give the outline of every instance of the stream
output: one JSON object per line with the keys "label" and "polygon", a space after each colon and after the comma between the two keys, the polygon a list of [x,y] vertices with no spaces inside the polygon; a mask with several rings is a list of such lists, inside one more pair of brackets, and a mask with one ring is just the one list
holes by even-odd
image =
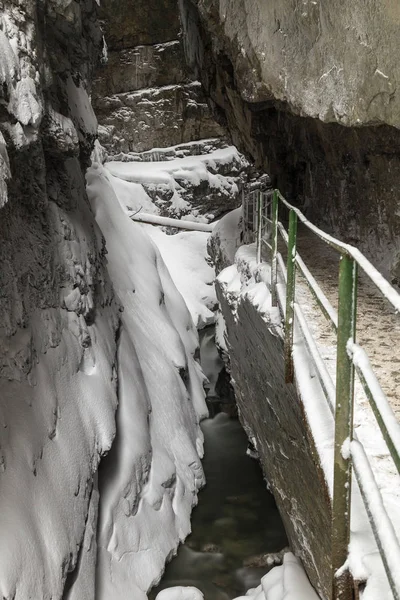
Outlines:
{"label": "stream", "polygon": [[271,567],[272,559],[265,554],[277,553],[287,546],[287,539],[282,522],[273,497],[268,491],[258,462],[246,454],[248,440],[237,418],[230,417],[234,414],[232,397],[227,397],[229,384],[223,381],[223,363],[218,354],[214,341],[214,328],[210,327],[200,332],[200,358],[203,369],[210,381],[207,397],[211,417],[202,423],[205,440],[205,457],[203,463],[207,483],[199,496],[199,504],[192,512],[192,532],[167,567],[159,585],[150,592],[149,599],[153,600],[162,589],[174,586],[195,586],[203,592],[206,600],[229,600],[243,594],[250,588],[259,585],[260,579]]}

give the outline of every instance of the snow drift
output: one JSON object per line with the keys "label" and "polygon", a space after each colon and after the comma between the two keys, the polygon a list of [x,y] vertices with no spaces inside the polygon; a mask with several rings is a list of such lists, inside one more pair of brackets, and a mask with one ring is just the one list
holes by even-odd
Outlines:
{"label": "snow drift", "polygon": [[197,499],[197,490],[205,483],[200,459],[203,451],[203,437],[198,422],[207,414],[203,388],[204,377],[198,364],[193,357],[198,344],[197,332],[184,301],[174,284],[157,248],[140,225],[131,221],[124,212],[102,166],[94,165],[87,173],[88,195],[98,224],[105,238],[108,252],[108,271],[118,298],[123,308],[118,346],[118,386],[119,408],[117,418],[117,437],[100,478],[99,560],[96,597],[116,600],[134,596],[136,600],[145,599],[147,590],[159,579],[165,560],[190,531],[190,512]]}

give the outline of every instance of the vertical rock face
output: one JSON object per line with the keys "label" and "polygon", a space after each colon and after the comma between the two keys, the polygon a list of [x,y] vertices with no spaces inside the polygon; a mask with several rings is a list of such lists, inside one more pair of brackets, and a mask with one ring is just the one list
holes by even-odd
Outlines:
{"label": "vertical rock face", "polygon": [[133,2],[114,0],[104,0],[101,4],[100,16],[103,24],[103,29],[109,48],[116,51],[132,48],[139,46],[158,44],[176,40],[180,29],[179,15],[176,0],[137,0]]}
{"label": "vertical rock face", "polygon": [[375,3],[353,2],[345,6],[338,2],[310,2],[247,0],[180,0],[187,56],[196,68],[218,115],[227,125],[235,143],[249,152],[290,199],[308,209],[311,217],[362,248],[397,284],[400,276],[400,226],[398,188],[400,180],[400,96],[397,85],[400,75],[396,54],[400,8],[392,3]]}
{"label": "vertical rock face", "polygon": [[[103,264],[104,258],[101,237],[90,210],[85,191],[84,172],[96,133],[97,124],[90,105],[87,86],[101,45],[101,33],[96,23],[95,0],[37,2],[33,0],[6,1],[0,3],[0,196],[0,449],[0,597],[22,600],[29,598],[61,598],[68,572],[74,569],[85,532],[89,502],[92,514],[96,512],[92,480],[100,455],[110,447],[114,432],[115,382],[113,367],[116,349],[114,340],[118,322],[117,309]],[[88,530],[84,539],[94,557],[93,531]]]}
{"label": "vertical rock face", "polygon": [[108,60],[98,71],[94,85],[94,107],[100,123],[99,131],[100,141],[110,154],[146,151],[151,148],[170,146],[195,140],[222,136],[224,132],[211,116],[199,82],[194,81],[193,75],[186,65],[181,41],[179,37],[180,26],[177,0],[157,0],[119,3],[117,10],[115,0],[105,0],[101,5],[105,36],[108,47]]}
{"label": "vertical rock face", "polygon": [[[0,487],[0,597],[9,600],[92,600],[99,597],[95,571],[111,586],[107,596],[126,598],[138,584],[136,597],[145,598],[148,587],[158,578],[166,558],[190,530],[190,511],[203,480],[201,464],[202,436],[198,422],[205,413],[202,372],[194,358],[198,338],[185,304],[150,239],[123,212],[115,197],[114,212],[107,192],[102,200],[112,215],[101,224],[110,250],[108,268],[104,240],[88,201],[84,177],[97,133],[97,121],[91,106],[89,94],[93,70],[102,49],[102,37],[97,18],[97,0],[0,0]],[[122,460],[113,462],[113,472],[122,487],[112,485],[110,505],[101,497],[96,474],[100,459],[109,450],[114,440],[117,394],[132,420],[122,423]],[[97,533],[100,505],[105,515],[106,527],[100,551],[116,572],[97,567]],[[156,517],[131,519],[139,504]],[[146,562],[145,533],[157,558]],[[132,543],[122,561],[120,541]],[[92,187],[92,202],[98,204],[100,192]],[[117,513],[120,525],[112,537]],[[124,302],[124,323],[118,312]],[[131,569],[136,557],[144,563]],[[119,458],[120,443],[112,456]]]}

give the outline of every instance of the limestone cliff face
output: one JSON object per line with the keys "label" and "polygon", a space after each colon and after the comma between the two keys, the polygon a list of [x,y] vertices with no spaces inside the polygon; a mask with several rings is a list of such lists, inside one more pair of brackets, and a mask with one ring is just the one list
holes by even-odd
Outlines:
{"label": "limestone cliff face", "polygon": [[96,22],[96,4],[94,0],[68,1],[0,0],[0,333],[0,526],[2,533],[0,544],[0,597],[22,600],[29,598],[61,598],[68,574],[76,567],[83,538],[89,549],[84,560],[90,563],[95,556],[95,529],[97,498],[93,476],[100,457],[110,446],[114,433],[114,412],[116,404],[114,365],[118,309],[106,274],[102,241],[87,201],[84,174],[96,133],[97,124],[88,98],[88,83],[102,43],[101,31]]}
{"label": "limestone cliff face", "polygon": [[104,0],[101,4],[101,15],[103,20],[105,37],[108,48],[108,60],[98,71],[95,79],[93,99],[95,112],[99,120],[99,139],[110,154],[146,151],[155,147],[165,147],[200,139],[223,136],[224,132],[210,113],[200,85],[186,65],[181,41],[179,37],[180,26],[177,0],[143,0],[133,3],[123,2],[118,4],[113,0]]}
{"label": "limestone cliff face", "polygon": [[400,180],[400,95],[398,88],[400,73],[397,57],[400,8],[393,3],[355,2],[350,3],[286,0],[180,0],[187,56],[197,69],[218,115],[228,126],[235,143],[246,149],[273,178],[275,184],[294,201],[309,210],[310,216],[367,251],[375,262],[398,282],[400,274],[400,226],[398,188]]}

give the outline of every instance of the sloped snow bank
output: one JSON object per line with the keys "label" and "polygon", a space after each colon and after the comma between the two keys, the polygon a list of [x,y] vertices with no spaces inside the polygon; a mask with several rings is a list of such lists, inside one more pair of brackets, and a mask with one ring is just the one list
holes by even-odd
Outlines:
{"label": "sloped snow bank", "polygon": [[[272,569],[262,578],[260,586],[249,590],[245,596],[240,596],[235,600],[318,600],[318,596],[312,587],[308,579],[299,559],[289,552],[284,555],[283,564]],[[157,596],[156,600],[202,600],[204,597],[198,588],[177,586],[166,589],[160,592]]]}
{"label": "sloped snow bank", "polygon": [[[67,574],[77,566],[80,547],[85,530],[87,544],[93,548],[87,526],[89,505],[92,513],[97,518],[92,481],[101,456],[110,448],[115,432],[116,386],[114,377],[116,313],[107,281],[98,282],[102,304],[96,304],[96,318],[91,325],[85,306],[93,307],[92,290],[88,284],[93,276],[93,262],[99,259],[91,239],[91,222],[82,210],[70,214],[66,224],[73,233],[70,240],[63,239],[58,251],[68,257],[62,265],[70,270],[71,278],[76,284],[73,290],[66,287],[61,291],[65,294],[62,307],[36,308],[27,326],[16,329],[14,335],[2,336],[0,425],[0,597],[17,600],[62,597]],[[18,295],[13,300],[18,308]],[[93,556],[89,548],[87,557]]]}
{"label": "sloped snow bank", "polygon": [[[175,235],[167,235],[161,228],[150,225],[142,225],[143,228],[156,244],[177,288],[184,298],[196,328],[199,329],[214,323],[215,317],[214,310],[217,304],[214,285],[215,271],[206,260],[209,233],[193,231],[179,233]],[[156,205],[148,198],[143,198],[143,189],[140,185],[129,183],[110,173],[107,168],[98,165],[97,169],[108,182],[116,196],[124,213],[129,214],[132,207],[138,211],[142,205],[150,213],[157,214]]]}
{"label": "sloped snow bank", "polygon": [[87,173],[88,194],[96,219],[105,238],[108,252],[108,271],[123,309],[118,349],[118,373],[119,407],[117,418],[117,438],[105,462],[100,485],[99,560],[97,576],[97,600],[107,599],[120,600],[133,597],[137,600],[145,599],[147,590],[160,578],[166,559],[190,531],[190,512],[197,499],[197,490],[205,483],[200,458],[203,452],[203,436],[198,423],[207,414],[203,388],[204,377],[198,364],[193,358],[198,342],[197,333],[183,299],[174,284],[158,249],[141,226],[131,221],[124,212],[103,167],[94,164]]}
{"label": "sloped snow bank", "polygon": [[197,329],[201,329],[214,323],[215,319],[214,309],[217,305],[217,301],[214,284],[215,273],[213,268],[206,262],[208,233],[200,232],[187,232],[170,235],[165,234],[161,229],[151,226],[146,226],[146,230],[159,249],[174,282],[184,299]]}

